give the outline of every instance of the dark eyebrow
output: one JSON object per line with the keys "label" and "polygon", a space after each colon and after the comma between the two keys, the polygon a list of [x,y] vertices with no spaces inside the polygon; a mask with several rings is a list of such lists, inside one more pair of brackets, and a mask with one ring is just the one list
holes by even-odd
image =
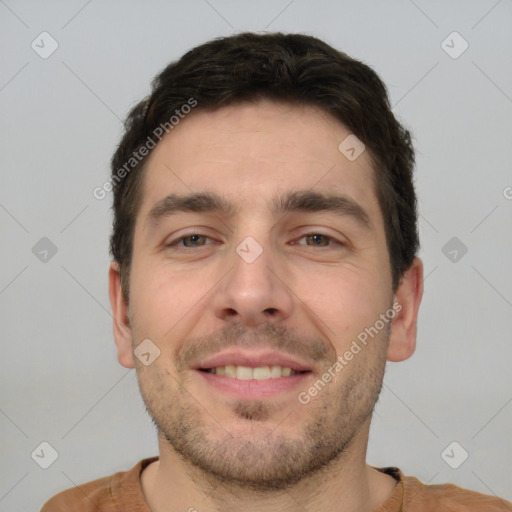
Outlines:
{"label": "dark eyebrow", "polygon": [[168,217],[182,212],[197,213],[220,213],[229,216],[234,216],[237,212],[234,206],[221,196],[213,192],[205,192],[201,193],[194,193],[182,196],[171,194],[156,203],[154,207],[151,209],[146,218],[146,223],[153,225],[157,223],[161,218]]}
{"label": "dark eyebrow", "polygon": [[[271,203],[271,211],[273,215],[285,214],[293,212],[333,212],[345,216],[351,217],[368,230],[374,229],[369,216],[362,206],[352,199],[345,195],[331,194],[308,190],[302,191],[292,191],[282,194],[278,194]],[[180,196],[171,194],[156,203],[147,216],[146,222],[154,225],[162,218],[183,212],[196,213],[215,213],[227,216],[235,216],[239,210],[231,203],[223,197],[214,192],[203,192]]]}
{"label": "dark eyebrow", "polygon": [[351,217],[359,223],[363,227],[372,232],[373,226],[371,222],[370,217],[363,207],[354,200],[345,195],[333,194],[306,190],[300,191],[288,192],[282,195],[277,195],[273,202],[272,211],[275,214],[285,214],[291,212],[333,212],[345,216]]}

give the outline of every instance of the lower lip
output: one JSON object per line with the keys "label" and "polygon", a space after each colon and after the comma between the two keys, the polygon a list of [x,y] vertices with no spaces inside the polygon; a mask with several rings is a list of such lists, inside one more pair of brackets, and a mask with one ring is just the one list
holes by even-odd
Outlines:
{"label": "lower lip", "polygon": [[283,377],[258,380],[259,379],[244,380],[218,375],[203,371],[195,370],[205,381],[208,384],[223,392],[234,395],[239,398],[252,399],[259,399],[273,396],[282,393],[292,391],[297,388],[306,389],[306,380],[313,374],[310,372]]}

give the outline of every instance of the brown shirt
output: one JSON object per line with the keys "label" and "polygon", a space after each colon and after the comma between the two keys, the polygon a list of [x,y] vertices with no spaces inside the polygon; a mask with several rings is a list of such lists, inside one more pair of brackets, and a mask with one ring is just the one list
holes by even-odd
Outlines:
{"label": "brown shirt", "polygon": [[[397,484],[391,497],[374,512],[512,512],[512,503],[499,498],[463,489],[452,484],[434,485],[424,485],[416,477],[405,476],[397,467],[377,468],[397,479]],[[132,469],[93,481],[62,492],[50,499],[42,508],[40,512],[151,512],[144,498],[140,481],[140,476],[144,468],[159,458],[154,457],[138,462]]]}

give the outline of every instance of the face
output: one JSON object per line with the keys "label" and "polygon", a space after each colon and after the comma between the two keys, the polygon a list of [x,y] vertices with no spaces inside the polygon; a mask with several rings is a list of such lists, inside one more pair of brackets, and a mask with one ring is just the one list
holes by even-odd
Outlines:
{"label": "face", "polygon": [[[264,102],[225,107],[215,112],[198,111],[191,114],[158,144],[148,160],[142,199],[135,226],[129,304],[123,303],[116,266],[111,267],[111,299],[116,321],[115,332],[119,361],[126,367],[135,366],[143,399],[168,449],[214,477],[256,489],[282,488],[344,457],[351,457],[354,450],[364,451],[371,415],[380,391],[386,359],[401,360],[413,353],[419,285],[407,276],[396,297],[391,292],[391,271],[382,216],[375,196],[370,157],[365,151],[352,162],[337,148],[350,133],[339,121],[312,107]],[[140,361],[132,352],[145,340],[139,353]]]}

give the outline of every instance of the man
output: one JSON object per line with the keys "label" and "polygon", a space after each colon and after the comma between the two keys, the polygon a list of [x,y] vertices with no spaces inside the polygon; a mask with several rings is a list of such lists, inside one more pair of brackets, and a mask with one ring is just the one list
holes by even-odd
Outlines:
{"label": "man", "polygon": [[119,363],[136,370],[142,397],[158,431],[159,456],[138,462],[132,469],[66,491],[47,502],[42,511],[187,511],[324,510],[345,512],[452,511],[511,511],[512,503],[447,484],[426,486],[395,468],[375,468],[365,463],[371,416],[382,386],[386,362],[409,359],[415,348],[418,311],[423,291],[423,264],[418,257],[417,208],[413,180],[414,153],[408,132],[394,119],[383,83],[370,68],[308,35],[244,33],[203,44],[168,66],[154,81],[152,94],[129,113],[125,134],[113,158],[111,183],[114,193],[114,226],[111,240],[110,295]]}

